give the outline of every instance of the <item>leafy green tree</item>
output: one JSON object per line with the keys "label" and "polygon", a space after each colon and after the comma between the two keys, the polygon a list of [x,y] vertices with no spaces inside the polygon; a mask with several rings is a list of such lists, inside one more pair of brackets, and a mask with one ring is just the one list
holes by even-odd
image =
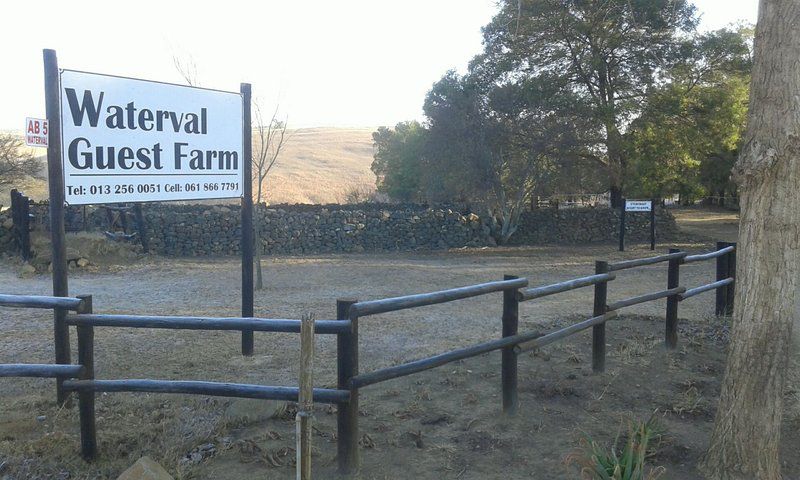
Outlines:
{"label": "leafy green tree", "polygon": [[750,63],[749,34],[746,29],[715,31],[698,37],[683,64],[675,68],[670,82],[652,90],[640,116],[632,122],[625,136],[629,164],[626,176],[631,179],[628,186],[629,193],[641,196],[663,196],[677,192],[686,200],[706,195],[731,193],[733,189],[730,174],[744,129],[746,120]]}
{"label": "leafy green tree", "polygon": [[542,79],[563,87],[559,113],[571,110],[591,121],[583,138],[588,141],[585,155],[606,169],[613,203],[619,203],[624,185],[627,161],[623,139],[624,126],[638,115],[649,90],[662,81],[664,74],[680,61],[685,36],[695,28],[697,21],[694,7],[685,0],[501,0],[500,11],[484,29],[485,53],[476,61],[490,67],[484,72],[493,81],[501,84],[526,79]]}
{"label": "leafy green tree", "polygon": [[583,161],[581,154],[586,154],[577,136],[586,129],[579,126],[582,118],[556,114],[551,99],[558,87],[548,82],[534,81],[499,86],[486,83],[474,70],[463,77],[449,71],[429,92],[424,105],[429,131],[425,159],[429,197],[465,201],[483,206],[492,220],[492,231],[498,243],[505,243],[516,230],[521,215],[536,190],[561,178],[564,165]]}
{"label": "leafy green tree", "polygon": [[399,123],[392,129],[385,127],[381,127],[373,133],[374,151],[374,158],[371,168],[377,178],[378,191],[385,194],[394,199],[402,201],[417,201],[422,200],[422,179],[425,173],[422,163],[424,154],[427,132],[417,121]]}

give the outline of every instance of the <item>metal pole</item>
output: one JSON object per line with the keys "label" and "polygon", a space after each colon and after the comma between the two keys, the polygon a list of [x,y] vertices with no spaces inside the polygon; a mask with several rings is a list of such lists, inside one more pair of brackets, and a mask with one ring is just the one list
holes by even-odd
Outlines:
{"label": "metal pole", "polygon": [[[240,90],[242,95],[243,107],[243,195],[241,201],[241,241],[242,263],[242,317],[254,317],[254,309],[253,248],[253,226],[252,175],[252,143],[251,112],[251,84],[241,83]],[[243,330],[241,341],[242,354],[246,356],[253,355],[254,347],[253,330]]]}
{"label": "metal pole", "polygon": [[[604,372],[605,366],[605,354],[606,350],[605,331],[605,323],[593,326],[592,339],[592,348],[593,370],[596,373]],[[594,290],[594,301],[593,316],[596,317],[605,314],[607,310],[607,281],[596,284]],[[595,274],[608,273],[608,263],[605,261],[596,261],[595,266]]]}
{"label": "metal pole", "polygon": [[350,306],[358,301],[351,299],[338,299],[337,304],[337,320],[351,320],[351,328],[349,332],[337,334],[337,388],[343,390],[350,390],[350,401],[346,404],[338,404],[337,409],[337,457],[339,473],[345,475],[354,474],[358,469],[359,462],[358,439],[358,389],[352,388],[350,384],[350,379],[358,374],[358,317],[349,318]]}
{"label": "metal pole", "polygon": [[[95,391],[81,390],[78,393],[81,442],[81,455],[87,461],[93,460],[96,456],[97,443],[96,438],[95,405]],[[81,380],[94,380],[94,335],[93,326],[77,325],[78,359],[79,364],[83,366],[84,370]],[[83,302],[77,313],[82,314],[91,314],[93,309],[91,295],[78,296]]]}
{"label": "metal pole", "polygon": [[[45,49],[43,52],[44,66],[46,113],[49,126],[47,156],[49,192],[49,211],[52,255],[51,256],[53,296],[68,297],[68,277],[64,220],[64,180],[61,157],[60,78],[55,50]],[[70,347],[68,326],[66,322],[67,310],[58,307],[54,312],[55,364],[70,364]],[[63,379],[57,379],[57,402],[61,405],[67,404],[68,394],[62,387]]]}
{"label": "metal pole", "polygon": [[[678,306],[679,300],[679,295],[668,296],[666,307],[665,344],[668,349],[675,349],[677,345]],[[668,270],[667,289],[675,288],[679,286],[679,269],[682,259],[671,259],[668,264]],[[671,248],[668,253],[675,253],[680,251],[679,249]]]}
{"label": "metal pole", "polygon": [[[518,398],[517,386],[518,384],[518,358],[513,346],[502,348],[502,364],[501,368],[502,390],[502,402],[503,412],[510,415],[517,414]],[[519,302],[517,298],[518,289],[508,289],[503,291],[502,336],[507,337],[518,334],[519,308]],[[512,280],[519,277],[510,275],[505,275],[503,280]]]}
{"label": "metal pole", "polygon": [[619,251],[624,251],[624,237],[625,233],[626,213],[626,201],[623,197],[620,209],[620,220],[619,243]]}
{"label": "metal pole", "polygon": [[655,217],[656,199],[651,199],[650,220],[650,251],[655,250],[655,240],[656,230],[655,223],[656,219]]}
{"label": "metal pole", "polygon": [[[716,288],[715,314],[718,316],[724,315],[726,311],[727,295],[727,286]],[[728,255],[722,255],[716,258],[716,281],[724,280],[728,275]],[[719,250],[727,246],[727,242],[717,242],[716,246],[718,251]]]}

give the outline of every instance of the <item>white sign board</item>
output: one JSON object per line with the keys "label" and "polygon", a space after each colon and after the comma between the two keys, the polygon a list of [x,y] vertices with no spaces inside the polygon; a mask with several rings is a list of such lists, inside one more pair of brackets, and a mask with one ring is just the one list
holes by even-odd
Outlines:
{"label": "white sign board", "polygon": [[25,125],[25,142],[27,146],[38,147],[47,147],[48,143],[48,124],[47,120],[27,117]]}
{"label": "white sign board", "polygon": [[652,200],[626,200],[625,207],[625,211],[638,212],[650,212],[652,208]]}
{"label": "white sign board", "polygon": [[243,188],[242,99],[239,93],[227,92],[82,72],[62,70],[60,78],[62,153],[66,202],[72,205],[110,203],[213,199],[241,197]]}

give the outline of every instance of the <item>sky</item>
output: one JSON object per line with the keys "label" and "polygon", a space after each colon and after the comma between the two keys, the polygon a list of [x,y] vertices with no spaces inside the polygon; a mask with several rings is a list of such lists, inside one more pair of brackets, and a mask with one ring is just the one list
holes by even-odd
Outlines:
{"label": "sky", "polygon": [[[22,130],[25,117],[44,117],[42,48],[56,49],[60,68],[72,69],[176,83],[184,83],[174,64],[174,57],[196,65],[200,86],[237,92],[241,82],[251,83],[254,97],[269,113],[278,105],[281,118],[287,118],[290,127],[334,126],[339,127],[373,127],[422,118],[422,105],[426,92],[449,68],[464,71],[470,58],[481,51],[481,27],[489,22],[497,8],[495,0],[280,0],[208,2],[159,0],[116,1],[46,0],[34,3],[12,0],[2,8],[5,21],[0,35],[5,67],[0,78],[0,129]],[[696,0],[703,30],[716,29],[740,20],[756,23],[757,0]]]}

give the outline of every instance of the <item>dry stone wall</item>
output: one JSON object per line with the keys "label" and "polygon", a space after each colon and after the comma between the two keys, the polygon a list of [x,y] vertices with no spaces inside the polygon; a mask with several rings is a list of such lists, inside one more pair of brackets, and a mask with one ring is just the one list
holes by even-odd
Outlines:
{"label": "dry stone wall", "polygon": [[13,228],[13,222],[10,208],[6,210],[0,211],[0,252],[16,252],[17,248],[16,242],[14,241]]}
{"label": "dry stone wall", "polygon": [[[298,254],[428,250],[496,245],[485,217],[451,208],[431,208],[415,205],[366,204],[362,205],[289,205],[268,207],[262,206],[254,209],[262,230],[256,243],[265,254]],[[240,211],[238,206],[148,204],[143,206],[150,248],[154,253],[177,256],[233,255],[239,254]],[[510,239],[511,245],[542,244],[570,244],[615,241],[618,235],[619,212],[604,208],[581,208],[566,210],[544,209],[523,213],[518,231]],[[67,230],[108,230],[108,221],[105,208],[68,207],[66,219]],[[631,241],[646,240],[649,234],[649,215],[642,213],[629,213],[627,217],[628,237]],[[659,209],[657,215],[658,240],[662,241],[673,237],[677,231],[673,217],[665,210]],[[47,205],[39,204],[32,208],[39,229],[47,227]],[[134,217],[131,213],[129,231],[136,231]]]}

